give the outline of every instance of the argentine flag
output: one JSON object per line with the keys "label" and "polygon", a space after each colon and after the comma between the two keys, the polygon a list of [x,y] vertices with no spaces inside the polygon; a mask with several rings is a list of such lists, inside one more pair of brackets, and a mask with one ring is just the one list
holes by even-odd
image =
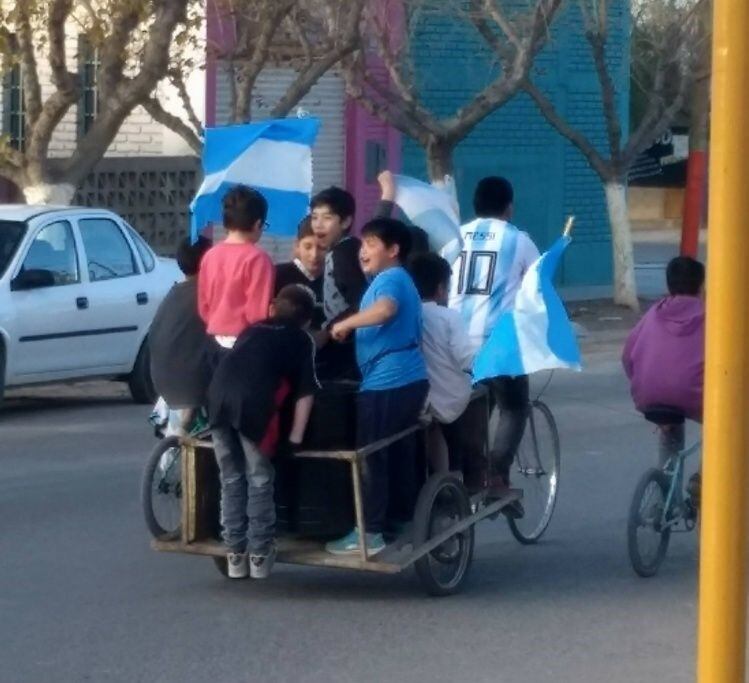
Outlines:
{"label": "argentine flag", "polygon": [[228,189],[238,184],[249,185],[262,193],[269,205],[267,234],[284,237],[295,236],[298,223],[308,212],[312,182],[312,148],[319,129],[319,118],[291,118],[265,121],[260,123],[206,128],[202,161],[204,173],[204,179],[191,205],[191,236],[194,241],[208,223],[222,223],[222,200]]}
{"label": "argentine flag", "polygon": [[403,175],[395,175],[396,187],[395,202],[413,224],[422,229],[428,234],[430,250],[443,255],[451,264],[463,249],[463,242],[461,238],[459,212],[453,193],[447,188],[443,189]]}
{"label": "argentine flag", "polygon": [[513,309],[502,314],[493,330],[475,358],[473,372],[474,382],[501,376],[517,376],[558,368],[581,369],[581,360],[576,336],[563,305],[553,285],[553,278],[561,257],[570,241],[570,237],[564,236],[558,239],[552,247],[538,258],[525,275],[516,296]]}

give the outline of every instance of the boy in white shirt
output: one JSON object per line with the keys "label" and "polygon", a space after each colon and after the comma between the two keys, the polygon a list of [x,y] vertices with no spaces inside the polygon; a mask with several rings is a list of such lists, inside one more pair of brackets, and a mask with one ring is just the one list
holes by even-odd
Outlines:
{"label": "boy in white shirt", "polygon": [[[430,435],[430,452],[433,456],[432,466],[436,471],[445,470],[464,472],[467,485],[479,488],[481,479],[482,434],[486,427],[485,411],[480,401],[474,401],[468,411],[472,390],[471,372],[475,351],[459,313],[446,307],[452,269],[445,259],[433,253],[419,254],[410,261],[409,269],[422,301],[422,352],[425,359],[430,387],[427,399],[427,406],[444,438],[444,443],[437,433]],[[444,462],[444,445],[447,445],[447,459],[450,464]]]}
{"label": "boy in white shirt", "polygon": [[[529,236],[511,223],[514,195],[512,186],[506,179],[498,177],[485,177],[478,183],[474,196],[475,220],[461,227],[464,248],[452,267],[452,277],[449,306],[460,314],[475,348],[479,348],[488,337],[501,314],[513,307],[516,294],[527,270],[539,256],[539,251]],[[491,452],[494,475],[490,483],[493,495],[500,496],[508,490],[511,465],[524,432],[529,398],[528,376],[514,377],[498,377],[488,382],[494,402],[500,409],[500,420]]]}

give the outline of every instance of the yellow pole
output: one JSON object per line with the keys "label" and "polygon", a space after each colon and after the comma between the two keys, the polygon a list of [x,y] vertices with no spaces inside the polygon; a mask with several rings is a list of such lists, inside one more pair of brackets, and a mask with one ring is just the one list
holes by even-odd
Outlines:
{"label": "yellow pole", "polygon": [[749,125],[747,117],[749,110],[749,0],[714,0],[712,124],[709,201],[709,256],[707,290],[706,384],[700,561],[698,651],[698,683],[745,683],[747,531],[747,496],[749,449]]}

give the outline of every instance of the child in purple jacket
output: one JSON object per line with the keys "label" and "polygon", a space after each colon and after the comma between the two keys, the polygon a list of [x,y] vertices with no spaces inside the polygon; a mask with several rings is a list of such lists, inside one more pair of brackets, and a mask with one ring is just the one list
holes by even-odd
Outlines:
{"label": "child in purple jacket", "polygon": [[[676,257],[668,264],[666,276],[670,295],[656,303],[643,317],[629,335],[624,348],[622,360],[625,372],[630,381],[633,400],[638,410],[643,411],[654,406],[667,406],[682,410],[687,418],[702,423],[704,358],[705,309],[702,296],[705,277],[704,264],[689,257]],[[670,426],[661,430],[661,465],[674,450],[684,448],[684,424]]]}

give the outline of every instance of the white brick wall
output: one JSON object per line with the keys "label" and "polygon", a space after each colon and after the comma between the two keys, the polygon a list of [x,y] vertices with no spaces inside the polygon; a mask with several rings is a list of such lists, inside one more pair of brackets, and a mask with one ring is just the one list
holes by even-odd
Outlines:
{"label": "white brick wall", "polygon": [[[161,156],[164,152],[165,129],[153,120],[142,108],[138,107],[125,121],[105,156]],[[78,108],[75,104],[67,113],[54,132],[50,145],[50,157],[64,157],[70,155],[75,148],[78,134]],[[78,68],[78,25],[71,22],[67,29],[66,56],[68,69],[75,72]],[[38,49],[37,58],[40,81],[42,85],[42,95],[45,100],[54,92],[47,55]],[[3,98],[0,98],[0,122],[2,117]],[[7,0],[0,0],[0,7],[8,4]]]}

